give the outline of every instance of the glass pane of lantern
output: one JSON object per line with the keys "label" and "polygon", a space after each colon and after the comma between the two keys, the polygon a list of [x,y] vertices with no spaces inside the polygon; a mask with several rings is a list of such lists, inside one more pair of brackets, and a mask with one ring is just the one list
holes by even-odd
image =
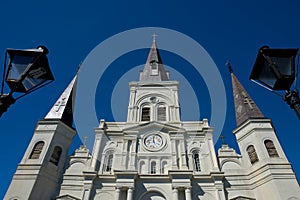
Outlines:
{"label": "glass pane of lantern", "polygon": [[47,80],[43,79],[38,79],[32,78],[28,76],[23,80],[23,82],[22,83],[24,87],[26,90],[27,91],[36,86],[37,85],[38,85],[44,82],[45,81]]}
{"label": "glass pane of lantern", "polygon": [[25,79],[22,82],[22,84],[26,90],[29,90],[47,81],[48,80],[53,80],[53,78],[52,74],[49,69],[49,66],[47,58],[42,56],[39,60],[37,60],[28,72]]}
{"label": "glass pane of lantern", "polygon": [[268,86],[272,87],[273,88],[276,82],[276,78],[274,74],[271,71],[269,65],[267,61],[265,61],[262,68],[261,67],[261,71],[258,75],[258,78],[257,79],[262,82]]}
{"label": "glass pane of lantern", "polygon": [[292,60],[289,56],[289,58],[285,57],[270,57],[270,58],[272,61],[277,67],[277,68],[282,75],[291,76],[292,74]]}
{"label": "glass pane of lantern", "polygon": [[9,71],[7,78],[7,80],[13,80],[17,81],[21,79],[22,74],[26,71],[27,68],[31,66],[35,59],[35,57],[27,56],[22,56],[16,55],[11,58],[11,59]]}

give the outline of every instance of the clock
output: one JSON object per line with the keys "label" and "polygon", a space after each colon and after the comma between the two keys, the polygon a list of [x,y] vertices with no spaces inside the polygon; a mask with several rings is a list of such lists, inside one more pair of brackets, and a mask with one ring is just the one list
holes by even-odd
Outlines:
{"label": "clock", "polygon": [[147,136],[146,136],[144,140],[144,144],[147,149],[150,150],[156,150],[160,149],[163,145],[163,138],[158,134],[151,134]]}

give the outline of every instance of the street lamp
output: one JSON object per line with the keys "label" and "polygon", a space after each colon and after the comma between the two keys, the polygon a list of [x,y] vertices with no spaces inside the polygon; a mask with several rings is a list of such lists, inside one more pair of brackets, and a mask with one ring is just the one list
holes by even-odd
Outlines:
{"label": "street lamp", "polygon": [[[299,119],[300,119],[300,101],[298,92],[296,88],[296,83],[298,63],[296,63],[296,58],[298,54],[298,49],[272,49],[267,46],[262,46],[259,50],[255,63],[250,76],[250,79],[261,86],[262,86],[269,90],[273,91],[283,97],[287,104],[293,109],[294,109]],[[280,93],[274,91],[285,91],[284,96]],[[292,90],[291,87],[295,81],[295,86]]]}
{"label": "street lamp", "polygon": [[[7,49],[5,55],[3,75],[2,82],[0,98],[0,118],[3,113],[7,111],[8,107],[13,104],[17,100],[26,95],[48,84],[54,80],[54,78],[50,69],[47,57],[48,51],[47,47],[40,46],[36,49],[28,49],[24,50],[14,49]],[[6,94],[3,94],[4,88],[4,80],[10,89],[10,92]],[[23,94],[15,98],[11,95],[15,92],[21,93]],[[7,56],[9,56],[8,67],[6,65]]]}

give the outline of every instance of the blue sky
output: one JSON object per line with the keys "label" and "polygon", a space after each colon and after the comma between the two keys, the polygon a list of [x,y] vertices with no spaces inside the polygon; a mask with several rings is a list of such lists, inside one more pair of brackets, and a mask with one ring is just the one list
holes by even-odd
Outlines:
{"label": "blue sky", "polygon": [[[44,1],[28,0],[30,1],[0,1],[1,15],[0,51],[3,55],[0,60],[3,61],[6,48],[34,48],[41,44],[47,46],[50,52],[48,56],[53,73],[55,77],[55,82],[40,90],[21,99],[13,105],[9,109],[0,119],[0,125],[2,158],[0,162],[1,180],[0,197],[4,195],[11,180],[13,174],[26,149],[34,130],[36,122],[44,117],[76,73],[79,65],[94,47],[109,37],[126,30],[142,27],[161,27],[175,30],[187,35],[195,40],[204,47],[217,65],[225,85],[227,98],[227,112],[225,124],[222,134],[226,136],[226,142],[236,148],[232,131],[235,127],[233,104],[230,75],[225,65],[226,60],[230,59],[235,73],[266,117],[271,118],[276,129],[279,140],[296,174],[300,179],[300,162],[297,155],[300,136],[298,128],[300,123],[294,112],[276,95],[256,85],[248,79],[259,48],[264,45],[281,48],[300,48],[300,28],[299,24],[300,14],[300,2],[296,0],[281,1],[277,0],[259,1],[195,1],[127,1]],[[145,62],[148,50],[136,52],[136,57],[132,54],[124,56],[114,63],[121,65],[123,57],[127,67],[131,65],[134,67]],[[208,100],[205,84],[199,80],[199,87],[196,92],[203,92],[203,98],[207,100],[200,101],[200,112],[201,118],[209,118],[208,113],[205,109]],[[170,66],[177,63],[184,65],[185,62],[166,52],[162,52],[162,60]],[[111,120],[111,111],[107,103],[106,108],[101,111],[101,105],[96,105],[98,117]],[[79,145],[80,141],[78,137],[74,140],[73,149]],[[193,82],[195,78],[191,76],[186,78]],[[149,48],[151,45],[151,35],[149,35]],[[218,141],[216,148],[221,145]],[[107,74],[108,81],[111,74]],[[159,48],[159,35],[157,41]]]}

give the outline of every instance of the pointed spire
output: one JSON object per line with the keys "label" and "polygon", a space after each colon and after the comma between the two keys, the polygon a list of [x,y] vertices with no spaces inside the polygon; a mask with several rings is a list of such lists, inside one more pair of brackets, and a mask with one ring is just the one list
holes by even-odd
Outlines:
{"label": "pointed spire", "polygon": [[76,88],[77,77],[77,73],[76,75],[70,83],[62,94],[58,99],[49,112],[46,116],[45,119],[59,119],[67,125],[71,127],[72,127],[73,119],[73,96],[75,92]]}
{"label": "pointed spire", "polygon": [[235,108],[236,122],[237,126],[241,125],[242,123],[251,118],[265,118],[261,111],[260,110],[252,99],[239,81],[234,74],[231,66],[229,62],[226,63],[229,69],[231,75],[233,91],[234,104]]}
{"label": "pointed spire", "polygon": [[169,75],[167,71],[165,71],[164,66],[157,47],[156,42],[156,34],[154,34],[153,37],[153,41],[152,46],[148,55],[148,57],[145,65],[143,71],[140,72],[140,81],[165,81],[169,80]]}

